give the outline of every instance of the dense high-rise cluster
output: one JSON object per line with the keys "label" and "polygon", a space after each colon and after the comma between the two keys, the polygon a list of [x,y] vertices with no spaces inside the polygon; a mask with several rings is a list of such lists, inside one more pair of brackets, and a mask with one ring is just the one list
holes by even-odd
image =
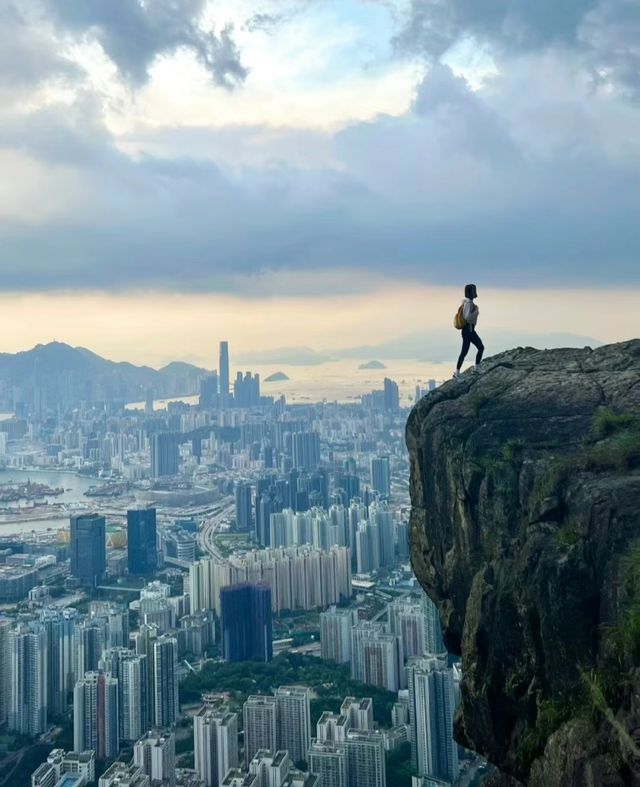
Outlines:
{"label": "dense high-rise cluster", "polygon": [[[208,372],[174,364],[173,375],[184,374],[185,392],[199,391],[198,400],[157,403],[151,385],[140,386],[141,405],[88,398],[67,409],[65,396],[56,400],[40,375],[37,411],[26,401],[0,424],[0,461],[16,471],[28,465],[29,480],[0,488],[0,502],[28,499],[28,521],[21,536],[0,537],[0,599],[6,614],[0,621],[0,728],[32,738],[62,730],[74,751],[56,748],[34,773],[33,787],[81,787],[100,773],[99,787],[383,787],[394,784],[394,757],[426,784],[453,785],[458,775],[458,752],[451,733],[460,675],[457,665],[449,666],[435,606],[417,591],[408,561],[407,457],[403,442],[404,418],[398,385],[390,379],[358,401],[288,404],[283,396],[263,394],[274,383],[253,372],[232,371],[228,342],[220,342],[218,371]],[[348,679],[363,686],[363,698],[331,697],[331,711],[318,705],[327,689]],[[322,688],[287,679],[297,668],[328,674]],[[194,692],[193,686],[215,684],[218,669],[236,676],[221,694]],[[43,515],[61,526],[33,534],[30,524]],[[255,678],[271,671],[284,676],[259,687]],[[48,481],[42,470],[68,472]],[[366,685],[385,701],[366,697]],[[180,704],[186,690],[191,707]],[[3,516],[18,519],[15,508]]]}

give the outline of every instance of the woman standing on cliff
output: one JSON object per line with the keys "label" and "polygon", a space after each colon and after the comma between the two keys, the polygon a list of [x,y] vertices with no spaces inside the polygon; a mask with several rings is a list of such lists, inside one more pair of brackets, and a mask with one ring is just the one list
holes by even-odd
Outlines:
{"label": "woman standing on cliff", "polygon": [[477,296],[476,284],[469,284],[465,286],[465,297],[461,306],[462,330],[462,348],[453,377],[458,378],[461,373],[461,368],[472,343],[477,349],[474,371],[480,372],[480,365],[484,351],[484,346],[482,341],[476,332],[476,328],[479,314],[479,310],[474,301]]}

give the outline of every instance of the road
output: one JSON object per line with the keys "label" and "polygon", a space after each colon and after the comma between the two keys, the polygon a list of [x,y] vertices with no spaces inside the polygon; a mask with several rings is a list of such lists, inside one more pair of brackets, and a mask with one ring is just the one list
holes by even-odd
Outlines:
{"label": "road", "polygon": [[224,501],[221,501],[219,506],[210,513],[203,521],[203,525],[198,534],[198,539],[201,549],[217,560],[223,562],[227,559],[216,546],[214,538],[221,525],[231,517],[233,513],[235,504],[233,500],[228,499]]}

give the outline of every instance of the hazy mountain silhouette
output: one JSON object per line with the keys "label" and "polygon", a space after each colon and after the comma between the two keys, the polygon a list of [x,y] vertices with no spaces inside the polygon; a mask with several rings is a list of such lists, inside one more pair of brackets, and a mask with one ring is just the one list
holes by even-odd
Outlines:
{"label": "hazy mountain silhouette", "polygon": [[16,353],[0,353],[0,391],[11,392],[15,401],[30,401],[34,387],[41,388],[53,400],[61,399],[72,402],[83,399],[125,400],[144,399],[147,390],[151,390],[156,398],[197,393],[200,379],[210,373],[205,370],[184,362],[173,362],[158,370],[145,366],[139,366],[126,362],[115,362],[102,357],[84,347],[74,347],[58,341],[47,344],[40,344],[29,350]]}

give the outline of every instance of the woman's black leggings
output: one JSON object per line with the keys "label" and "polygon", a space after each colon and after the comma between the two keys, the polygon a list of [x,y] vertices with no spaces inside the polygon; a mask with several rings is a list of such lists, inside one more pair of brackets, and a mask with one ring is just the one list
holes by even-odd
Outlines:
{"label": "woman's black leggings", "polygon": [[467,323],[462,329],[462,349],[457,364],[457,369],[460,370],[472,343],[477,349],[476,360],[476,364],[480,364],[484,351],[484,346],[482,341],[476,332],[473,326]]}

